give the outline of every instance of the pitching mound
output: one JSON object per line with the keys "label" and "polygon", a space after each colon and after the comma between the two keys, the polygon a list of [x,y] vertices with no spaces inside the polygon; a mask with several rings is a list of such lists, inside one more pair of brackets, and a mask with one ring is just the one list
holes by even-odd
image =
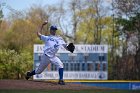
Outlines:
{"label": "pitching mound", "polygon": [[31,81],[23,80],[0,80],[0,89],[22,89],[27,90],[34,89],[35,91],[35,89],[39,90],[37,89],[50,90],[60,90],[64,89],[77,90],[92,89],[101,89],[103,88],[92,87],[84,85],[79,84],[67,83],[65,84],[67,85],[60,85],[56,83],[58,82],[43,81],[33,81],[29,80]]}

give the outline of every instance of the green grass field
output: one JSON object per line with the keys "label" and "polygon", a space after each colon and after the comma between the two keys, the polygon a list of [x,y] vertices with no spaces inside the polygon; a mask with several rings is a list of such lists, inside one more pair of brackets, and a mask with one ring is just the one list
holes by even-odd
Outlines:
{"label": "green grass field", "polygon": [[98,90],[94,89],[96,90],[0,90],[0,93],[140,93],[140,90]]}

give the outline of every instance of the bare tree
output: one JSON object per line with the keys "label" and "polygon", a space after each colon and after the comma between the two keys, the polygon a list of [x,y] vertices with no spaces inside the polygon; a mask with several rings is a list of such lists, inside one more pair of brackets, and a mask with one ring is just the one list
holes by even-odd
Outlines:
{"label": "bare tree", "polygon": [[[118,64],[120,64],[119,68],[116,69],[122,73],[119,74],[125,74],[126,76],[121,77],[127,79],[138,79],[140,78],[138,74],[139,74],[140,70],[139,67],[140,65],[138,61],[140,60],[138,56],[140,55],[140,37],[139,39],[140,33],[139,27],[140,19],[139,21],[140,9],[140,1],[138,0],[112,0],[114,3],[115,14],[119,20],[118,22],[121,29],[121,31],[125,36],[125,44],[124,42],[122,46],[123,48],[123,55],[119,63],[118,61]],[[121,70],[123,71],[120,71],[120,67],[121,68],[122,68]],[[131,50],[131,54],[130,52]],[[125,64],[122,64],[123,63]],[[119,75],[118,76],[119,78]]]}

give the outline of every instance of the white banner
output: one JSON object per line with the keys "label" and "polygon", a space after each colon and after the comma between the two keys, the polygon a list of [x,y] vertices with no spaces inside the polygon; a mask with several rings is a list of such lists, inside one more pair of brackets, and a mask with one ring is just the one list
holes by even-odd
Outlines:
{"label": "white banner", "polygon": [[[108,77],[106,76],[108,76],[107,73],[108,72],[102,72],[104,71],[98,72],[100,71],[96,72],[98,71],[94,72],[84,71],[73,71],[75,72],[71,71],[65,71],[63,76],[65,76],[62,78],[67,79],[74,79],[81,80],[82,79],[87,80],[85,79],[90,80],[107,80]],[[44,72],[40,74],[36,75],[35,74],[33,78],[38,80],[41,79],[59,79],[59,76],[57,71],[51,71],[47,72]]]}
{"label": "white banner", "polygon": [[[107,53],[108,51],[108,46],[106,45],[75,45],[75,49],[74,53]],[[44,45],[42,44],[35,44],[34,47],[34,53],[43,53],[43,49]],[[66,50],[62,47],[61,47],[58,52],[59,53],[70,53],[70,52]]]}

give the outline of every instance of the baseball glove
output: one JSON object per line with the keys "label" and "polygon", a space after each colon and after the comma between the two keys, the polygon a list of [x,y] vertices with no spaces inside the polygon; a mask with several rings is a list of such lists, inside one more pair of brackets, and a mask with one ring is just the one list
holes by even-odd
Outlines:
{"label": "baseball glove", "polygon": [[73,43],[69,43],[67,47],[68,51],[71,51],[69,52],[73,53],[75,49],[75,47]]}

